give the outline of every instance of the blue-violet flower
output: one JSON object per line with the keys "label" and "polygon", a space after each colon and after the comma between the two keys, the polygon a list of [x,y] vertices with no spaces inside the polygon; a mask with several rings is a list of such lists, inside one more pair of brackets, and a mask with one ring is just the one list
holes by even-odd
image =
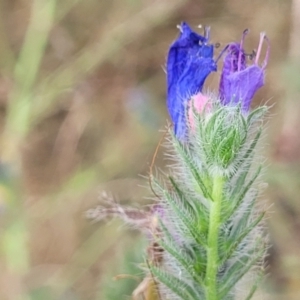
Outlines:
{"label": "blue-violet flower", "polygon": [[268,40],[264,33],[261,33],[257,53],[256,52],[254,63],[251,65],[247,65],[247,55],[244,50],[243,45],[245,37],[249,30],[245,30],[242,39],[240,43],[233,43],[229,44],[225,58],[221,77],[219,91],[221,100],[225,105],[230,104],[240,104],[243,112],[248,112],[254,95],[258,89],[264,85],[264,75],[269,55],[269,42],[265,59],[261,67],[258,62],[264,40],[268,41]]}
{"label": "blue-violet flower", "polygon": [[206,27],[204,36],[192,31],[188,24],[183,22],[180,26],[180,36],[174,41],[169,50],[167,61],[167,84],[168,88],[167,93],[167,105],[170,116],[174,125],[174,131],[177,138],[181,140],[185,139],[187,126],[186,117],[187,105],[191,98],[193,96],[201,92],[206,78],[213,71],[217,70],[216,62],[213,58],[214,52],[214,45],[209,44],[209,28]]}

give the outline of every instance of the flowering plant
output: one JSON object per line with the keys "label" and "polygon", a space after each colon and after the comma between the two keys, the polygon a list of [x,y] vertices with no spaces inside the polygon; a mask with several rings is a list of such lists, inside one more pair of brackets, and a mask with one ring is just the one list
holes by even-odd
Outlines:
{"label": "flowering plant", "polygon": [[[249,58],[243,47],[244,40],[248,31],[244,31],[241,43],[230,43],[220,54],[225,56],[221,75],[219,93],[208,94],[203,91],[205,80],[211,72],[216,71],[219,58],[214,59],[214,45],[210,43],[210,29],[205,27],[204,36],[193,31],[185,22],[180,25],[180,34],[170,47],[167,60],[167,105],[174,128],[168,131],[167,146],[172,162],[167,176],[162,181],[150,175],[156,202],[149,211],[140,211],[121,207],[113,202],[109,208],[100,208],[97,215],[99,219],[112,215],[118,215],[128,223],[148,232],[150,243],[148,250],[149,268],[145,279],[134,293],[136,300],[141,292],[147,299],[216,300],[235,299],[241,279],[247,280],[249,289],[244,299],[250,299],[257,286],[257,279],[261,276],[266,248],[266,239],[262,232],[261,226],[264,212],[260,210],[256,202],[260,192],[258,183],[261,167],[256,148],[262,132],[263,117],[268,109],[263,105],[251,111],[250,105],[255,93],[264,83],[264,73],[269,54],[269,43],[265,34],[261,34],[258,50],[252,63],[248,63]],[[261,66],[258,62],[264,39],[268,44],[266,56]]]}

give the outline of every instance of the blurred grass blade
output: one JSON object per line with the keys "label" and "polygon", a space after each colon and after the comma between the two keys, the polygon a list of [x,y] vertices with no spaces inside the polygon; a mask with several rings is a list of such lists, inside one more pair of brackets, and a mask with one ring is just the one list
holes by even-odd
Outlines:
{"label": "blurred grass blade", "polygon": [[32,89],[36,79],[48,40],[48,36],[53,24],[54,17],[57,0],[35,0],[32,5],[30,20],[25,37],[24,42],[15,67],[14,74],[15,86],[8,107],[8,114],[6,128],[7,131],[12,132],[22,138],[27,132],[29,128],[30,115],[33,102],[33,93]]}

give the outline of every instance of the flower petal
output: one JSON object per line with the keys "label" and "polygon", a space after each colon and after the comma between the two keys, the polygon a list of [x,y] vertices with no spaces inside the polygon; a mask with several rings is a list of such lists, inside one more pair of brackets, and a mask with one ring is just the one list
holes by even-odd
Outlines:
{"label": "flower petal", "polygon": [[248,67],[242,71],[233,73],[227,76],[223,86],[223,95],[225,104],[234,104],[236,105],[240,103],[243,111],[248,111],[250,107],[253,98],[257,90],[264,85],[264,71],[260,67],[256,65],[251,65],[253,66]]}
{"label": "flower petal", "polygon": [[221,101],[224,105],[231,104],[238,105],[236,104],[241,104],[242,110],[245,112],[249,111],[252,100],[257,90],[264,85],[264,71],[269,55],[269,44],[268,46],[266,58],[261,68],[258,64],[258,60],[264,39],[268,41],[264,33],[261,34],[257,55],[254,64],[247,66],[246,59],[246,55],[243,46],[244,39],[249,30],[245,30],[242,39],[241,43],[231,43],[227,50],[227,54],[224,59],[224,63],[221,76],[219,91]]}
{"label": "flower petal", "polygon": [[174,124],[175,135],[180,139],[185,139],[187,125],[186,122],[186,116],[187,102],[192,98],[190,97],[198,93],[202,90],[205,80],[212,71],[216,71],[216,64],[213,58],[214,46],[208,43],[208,29],[206,36],[202,36],[192,31],[190,27],[186,23],[182,23],[181,27],[181,33],[178,39],[171,45],[168,56],[167,63],[167,77],[168,89],[167,104],[170,116]]}

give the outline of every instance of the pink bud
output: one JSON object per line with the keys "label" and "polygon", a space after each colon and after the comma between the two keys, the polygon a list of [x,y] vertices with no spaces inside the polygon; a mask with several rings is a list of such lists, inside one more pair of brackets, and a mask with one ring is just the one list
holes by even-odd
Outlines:
{"label": "pink bud", "polygon": [[209,111],[211,108],[211,104],[209,101],[209,97],[202,94],[203,93],[199,93],[195,95],[194,95],[189,102],[190,104],[188,110],[188,116],[191,129],[194,130],[195,128],[195,123],[193,110],[192,105],[194,106],[194,110],[200,114],[202,113],[204,109]]}

